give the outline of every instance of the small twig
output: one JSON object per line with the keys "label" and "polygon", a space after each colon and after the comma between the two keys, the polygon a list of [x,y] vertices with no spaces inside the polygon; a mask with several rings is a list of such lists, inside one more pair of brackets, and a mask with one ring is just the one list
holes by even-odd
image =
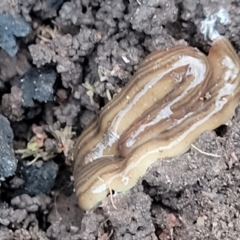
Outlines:
{"label": "small twig", "polygon": [[111,231],[107,239],[108,240],[110,239],[113,234],[114,230],[112,228]]}
{"label": "small twig", "polygon": [[113,198],[112,190],[109,184],[107,183],[106,182],[106,181],[102,179],[102,178],[98,176],[98,179],[104,183],[105,183],[108,188],[109,189],[111,202],[114,208],[117,210],[117,208],[114,203]]}
{"label": "small twig", "polygon": [[49,39],[46,37],[39,35],[37,35],[38,38],[46,43],[51,43],[52,41],[53,40]]}
{"label": "small twig", "polygon": [[205,155],[215,157],[222,157],[220,155],[209,153],[202,150],[195,146],[196,145],[191,144],[191,146],[199,152]]}
{"label": "small twig", "polygon": [[101,236],[100,229],[101,228],[103,228],[105,223],[107,223],[108,220],[109,222],[109,218],[105,219],[102,223],[101,221],[99,228],[98,226],[98,239],[101,240],[99,239],[104,239],[109,240],[113,234],[114,232],[114,231],[112,228],[110,233],[107,237],[106,234],[106,233],[102,235]]}
{"label": "small twig", "polygon": [[111,94],[109,90],[109,89],[106,89],[106,94],[109,102],[110,100],[111,102],[112,98]]}
{"label": "small twig", "polygon": [[141,5],[141,2],[138,0],[136,0],[139,5]]}
{"label": "small twig", "polygon": [[41,156],[40,154],[37,154],[35,158],[31,161],[26,164],[28,166],[29,166],[36,162]]}

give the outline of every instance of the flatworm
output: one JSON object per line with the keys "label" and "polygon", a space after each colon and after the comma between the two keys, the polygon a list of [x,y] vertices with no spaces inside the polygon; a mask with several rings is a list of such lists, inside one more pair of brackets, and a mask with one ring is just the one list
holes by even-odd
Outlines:
{"label": "flatworm", "polygon": [[83,132],[76,143],[74,158],[74,167],[73,174],[75,182],[76,193],[80,207],[85,210],[91,210],[109,194],[109,189],[119,192],[130,190],[145,173],[150,165],[156,161],[177,156],[187,151],[190,147],[192,142],[202,133],[207,130],[212,130],[227,122],[232,117],[240,99],[240,62],[238,57],[229,41],[223,37],[218,37],[212,44],[208,56],[202,53],[198,49],[187,46],[177,46],[161,51],[157,51],[147,56],[134,76],[116,97],[105,106],[99,115]]}

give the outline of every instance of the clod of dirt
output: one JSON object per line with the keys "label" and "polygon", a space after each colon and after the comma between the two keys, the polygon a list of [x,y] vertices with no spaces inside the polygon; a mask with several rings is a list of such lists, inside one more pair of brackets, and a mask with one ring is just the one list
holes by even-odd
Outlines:
{"label": "clod of dirt", "polygon": [[[113,202],[106,200],[102,205],[104,211],[104,215],[106,215],[110,222],[114,237],[114,239],[129,239],[133,240],[144,239],[151,239],[154,235],[155,229],[151,215],[150,211],[151,207],[151,198],[146,194],[142,192],[142,187],[136,187],[132,192],[128,192],[121,194],[116,198],[113,199]],[[109,235],[112,233],[109,231]],[[83,222],[84,224],[84,217]]]}
{"label": "clod of dirt", "polygon": [[23,76],[24,73],[30,68],[30,64],[28,61],[28,55],[27,51],[23,50],[20,50],[16,56],[12,57],[7,54],[4,50],[0,50],[0,67],[1,65],[0,72],[0,77],[3,81],[5,83],[10,81],[16,76]]}
{"label": "clod of dirt", "polygon": [[34,68],[29,69],[19,84],[19,86],[14,85],[11,89],[11,93],[3,95],[1,105],[2,103],[2,110],[5,116],[6,116],[12,121],[18,121],[22,120],[26,107],[31,107],[27,113],[28,118],[32,118],[37,115],[38,115],[41,110],[39,107],[34,108],[36,105],[34,101],[35,100],[39,102],[45,102],[53,100],[53,91],[54,93],[53,87],[57,77],[55,70],[49,67],[43,67],[38,69]]}
{"label": "clod of dirt", "polygon": [[42,211],[46,210],[51,202],[51,198],[43,194],[39,195],[35,197],[30,197],[30,196],[26,194],[23,194],[21,195],[11,199],[11,205],[12,205],[16,208],[22,209],[26,209],[29,212],[37,212],[38,210],[42,210]]}
{"label": "clod of dirt", "polygon": [[[167,199],[173,199],[173,196],[164,194],[170,190],[177,193],[185,187],[189,185],[194,185],[197,181],[203,177],[210,178],[214,178],[224,170],[226,166],[224,161],[225,159],[224,150],[221,145],[214,132],[207,131],[200,135],[200,137],[192,144],[202,151],[207,152],[204,155],[194,148],[190,151],[174,159],[161,161],[157,161],[154,165],[150,167],[148,173],[142,178],[152,187],[149,187],[150,191],[149,193],[151,197],[161,198],[164,202]],[[170,204],[172,208],[176,208],[172,202],[165,202],[164,204],[168,205]],[[211,156],[211,154],[217,155],[215,157]]]}
{"label": "clod of dirt", "polygon": [[0,227],[0,233],[2,240],[6,240],[13,239],[13,234],[12,230],[11,230],[6,227]]}
{"label": "clod of dirt", "polygon": [[31,29],[30,26],[22,17],[18,16],[13,16],[9,14],[1,14],[0,17],[0,46],[11,56],[15,56],[18,50],[18,45],[16,41],[16,37],[24,37],[28,34],[29,34]]}
{"label": "clod of dirt", "polygon": [[[110,198],[106,199],[102,202],[102,209],[104,213],[100,214],[96,211],[89,214],[85,214],[82,221],[80,233],[80,239],[92,240],[97,239],[105,239],[104,236],[108,239],[123,239],[121,240],[129,239],[133,240],[144,239],[156,239],[155,233],[155,229],[151,215],[150,208],[151,210],[151,198],[146,194],[142,192],[143,190],[142,186],[136,186],[132,190],[125,193],[120,194],[115,198],[114,196],[112,202]],[[105,219],[100,217],[105,216]]]}
{"label": "clod of dirt", "polygon": [[80,118],[80,124],[83,130],[84,129],[93,121],[93,120],[95,116],[95,115],[92,111],[86,110],[84,110]]}
{"label": "clod of dirt", "polygon": [[19,121],[23,119],[24,110],[22,107],[22,91],[19,87],[15,86],[14,85],[11,89],[11,93],[3,95],[1,105],[3,114],[7,117],[12,121]]}
{"label": "clod of dirt", "polygon": [[104,222],[106,221],[106,217],[103,216],[103,214],[101,214],[93,212],[93,213],[85,215],[81,223],[80,238],[80,239],[85,240],[93,240],[97,239],[98,232],[101,232],[101,228],[105,227],[104,226]]}
{"label": "clod of dirt", "polygon": [[51,62],[54,56],[55,56],[55,52],[49,47],[47,45],[39,44],[35,45],[33,44],[29,46],[29,50],[33,60],[33,64],[35,64],[39,69],[39,67]]}
{"label": "clod of dirt", "polygon": [[[14,239],[34,239],[49,240],[45,236],[44,232],[40,230],[40,231],[32,228],[32,226],[38,226],[39,220],[39,214],[37,219],[37,213],[43,211],[46,213],[51,201],[50,197],[44,195],[40,195],[32,198],[25,194],[24,195],[18,196],[12,199],[10,207],[7,203],[0,203],[0,239],[2,240],[7,239],[5,240]],[[8,231],[3,227],[8,225]]]}
{"label": "clod of dirt", "polygon": [[81,221],[83,215],[83,211],[80,210],[78,206],[76,198],[73,193],[70,197],[60,193],[55,199],[54,204],[54,208],[52,208],[48,216],[48,222],[51,223],[51,224],[47,230],[47,236],[51,239],[61,240],[70,239],[77,239],[75,240],[81,239],[79,236],[79,224]]}
{"label": "clod of dirt", "polygon": [[132,28],[135,29],[140,32],[144,31],[147,34],[158,34],[159,30],[164,25],[169,22],[175,22],[177,18],[178,9],[176,8],[174,0],[168,0],[170,1],[162,0],[155,0],[153,1],[143,0],[141,4],[136,3],[139,1],[134,1],[134,4],[132,4],[129,15],[127,17],[131,24],[132,24]]}
{"label": "clod of dirt", "polygon": [[[61,20],[62,24],[64,25],[68,25],[72,24],[76,25],[87,24],[93,24],[94,22],[94,17],[92,12],[88,7],[89,4],[85,3],[83,2],[85,1],[78,0],[76,1],[66,2],[62,7],[59,13]],[[84,8],[86,8],[86,11],[84,11]]]}
{"label": "clod of dirt", "polygon": [[[46,234],[41,230],[36,231],[34,227],[28,230],[21,228],[17,229],[14,231],[4,226],[2,227],[0,227],[0,232],[1,240],[7,240],[11,239],[18,240],[49,240],[46,236]],[[15,224],[14,227],[16,227]]]}
{"label": "clod of dirt", "polygon": [[63,35],[57,32],[53,34],[50,46],[42,44],[33,44],[29,46],[29,50],[33,60],[33,62],[38,68],[44,64],[49,63],[58,63],[56,68],[57,72],[61,74],[61,78],[63,86],[67,88],[79,85],[82,80],[83,71],[82,67],[79,63],[83,61],[82,57],[90,54],[93,50],[97,42],[101,41],[101,34],[93,29],[82,29],[80,33],[74,36],[69,34]]}
{"label": "clod of dirt", "polygon": [[[71,239],[80,240],[79,235],[77,234],[75,234],[78,229],[77,227],[68,226],[62,221],[60,220],[53,223],[47,230],[47,237],[50,237],[47,239],[56,240],[62,240]],[[91,240],[89,237],[88,240]]]}
{"label": "clod of dirt", "polygon": [[[33,231],[30,227],[29,232],[25,229],[29,226],[38,224],[38,221],[34,212],[33,214],[31,210],[27,209],[27,205],[23,208],[18,208],[16,209],[12,207],[5,203],[1,203],[0,206],[0,225],[1,223],[0,230],[0,238],[1,240],[18,239],[38,239],[47,240],[47,238],[42,238],[46,235],[41,231]],[[40,206],[41,199],[36,198],[32,200],[36,203],[34,204]],[[16,229],[16,230],[13,235],[13,231],[9,229],[12,228]],[[8,226],[9,230],[7,232],[5,227],[2,226]],[[24,197],[20,200],[24,202]],[[45,196],[47,200],[51,199]],[[50,201],[49,201],[47,205],[49,205]],[[41,208],[44,210],[47,208]],[[34,236],[37,235],[39,235],[39,237]],[[43,235],[41,239],[40,235]],[[14,205],[18,207],[16,204]]]}
{"label": "clod of dirt", "polygon": [[22,12],[21,12],[25,19],[30,22],[32,20],[32,16],[38,15],[39,18],[44,19],[48,19],[57,15],[57,11],[66,0],[44,0],[46,1],[38,0],[33,0],[35,1],[29,0],[21,0],[19,1],[15,1],[18,2],[21,6]]}
{"label": "clod of dirt", "polygon": [[18,224],[24,221],[27,217],[27,211],[24,209],[18,209],[14,210],[14,209],[10,207],[10,209],[6,203],[2,203],[0,206],[0,224],[6,226],[7,226],[11,223],[14,224]]}
{"label": "clod of dirt", "polygon": [[66,104],[62,104],[62,106],[55,107],[54,112],[54,114],[59,122],[61,123],[65,123],[68,125],[72,125],[74,124],[81,109],[80,101],[76,100],[72,98],[70,98],[68,102]]}
{"label": "clod of dirt", "polygon": [[41,68],[39,69],[35,68],[31,68],[25,75],[21,81],[20,87],[23,93],[22,97],[23,101],[23,106],[26,107],[33,107],[34,105],[34,100],[41,102],[51,101],[53,98],[53,86],[56,80],[57,74],[53,69],[49,68]]}
{"label": "clod of dirt", "polygon": [[5,178],[10,176],[14,174],[16,170],[17,165],[17,161],[14,154],[13,147],[13,133],[8,120],[4,116],[0,115],[0,178]]}
{"label": "clod of dirt", "polygon": [[15,175],[13,179],[11,179],[9,183],[10,183],[9,187],[12,189],[19,189],[21,185],[22,186],[24,184],[24,180],[20,178]]}
{"label": "clod of dirt", "polygon": [[58,171],[58,165],[56,164],[52,161],[47,161],[49,162],[43,162],[42,166],[40,167],[35,166],[35,165],[26,166],[25,165],[21,171],[22,178],[25,182],[23,186],[23,192],[33,196],[33,195],[37,195],[43,193],[49,193],[51,190],[54,184]]}

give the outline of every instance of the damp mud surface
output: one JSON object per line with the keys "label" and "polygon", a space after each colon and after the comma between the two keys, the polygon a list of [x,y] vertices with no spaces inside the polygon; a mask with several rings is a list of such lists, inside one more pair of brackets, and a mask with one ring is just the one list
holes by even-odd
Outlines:
{"label": "damp mud surface", "polygon": [[47,240],[162,240],[239,239],[240,225],[240,105],[236,110],[234,117],[228,122],[214,131],[205,132],[196,140],[188,152],[176,158],[158,161],[149,168],[146,175],[130,191],[115,194],[106,198],[99,207],[88,213],[83,212],[78,206],[73,187],[72,168],[72,151],[76,138],[107,102],[111,100],[126,84],[135,72],[146,55],[155,50],[162,49],[177,45],[189,45],[198,49],[207,54],[213,38],[219,35],[227,37],[233,45],[236,52],[240,57],[240,20],[239,16],[240,4],[233,0],[222,1],[170,0],[72,0],[68,1],[64,0],[2,0],[0,4],[0,156],[0,240],[20,239]]}

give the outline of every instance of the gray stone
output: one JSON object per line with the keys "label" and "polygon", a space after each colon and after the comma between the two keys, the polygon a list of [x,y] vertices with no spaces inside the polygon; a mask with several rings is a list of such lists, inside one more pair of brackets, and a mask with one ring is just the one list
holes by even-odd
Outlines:
{"label": "gray stone", "polygon": [[17,166],[17,161],[14,154],[13,145],[13,133],[9,122],[7,118],[2,115],[0,115],[0,176],[1,178],[5,178],[11,176],[15,173]]}

